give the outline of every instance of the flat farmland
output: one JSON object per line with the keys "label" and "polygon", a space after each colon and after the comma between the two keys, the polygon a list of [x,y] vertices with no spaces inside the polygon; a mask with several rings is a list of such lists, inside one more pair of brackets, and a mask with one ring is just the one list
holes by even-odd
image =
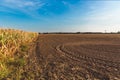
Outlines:
{"label": "flat farmland", "polygon": [[37,41],[36,54],[38,58],[40,64],[41,70],[41,78],[43,78],[47,80],[120,80],[120,34],[40,34]]}

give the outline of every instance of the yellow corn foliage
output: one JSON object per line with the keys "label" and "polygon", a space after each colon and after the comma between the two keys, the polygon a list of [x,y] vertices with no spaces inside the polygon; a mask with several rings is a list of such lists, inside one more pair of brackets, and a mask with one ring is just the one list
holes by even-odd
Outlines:
{"label": "yellow corn foliage", "polygon": [[8,29],[0,29],[0,53],[4,55],[5,56],[9,55],[9,56],[14,54],[17,49],[18,49],[21,44],[26,43],[30,43],[31,42],[36,38],[37,34],[37,33],[30,32],[26,32],[18,30]]}
{"label": "yellow corn foliage", "polygon": [[0,79],[6,75],[8,75],[4,73],[7,73],[7,67],[5,63],[6,59],[6,58],[11,57],[13,58],[14,57],[14,53],[19,49],[22,44],[26,43],[30,43],[36,39],[38,35],[37,33],[30,32],[20,31],[22,30],[7,29],[0,29]]}

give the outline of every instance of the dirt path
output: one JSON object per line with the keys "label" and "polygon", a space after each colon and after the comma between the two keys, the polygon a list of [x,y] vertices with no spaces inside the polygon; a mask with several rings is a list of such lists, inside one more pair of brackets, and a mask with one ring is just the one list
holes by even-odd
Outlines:
{"label": "dirt path", "polygon": [[39,37],[36,50],[39,62],[41,65],[41,78],[43,78],[47,80],[119,80],[120,78],[120,58],[119,60],[120,54],[120,47],[119,49],[120,44],[119,39],[120,41],[120,35],[98,35],[100,34],[91,35],[79,34],[81,35],[70,34],[72,35],[66,34],[67,35],[59,34],[45,34],[47,35],[40,34]]}

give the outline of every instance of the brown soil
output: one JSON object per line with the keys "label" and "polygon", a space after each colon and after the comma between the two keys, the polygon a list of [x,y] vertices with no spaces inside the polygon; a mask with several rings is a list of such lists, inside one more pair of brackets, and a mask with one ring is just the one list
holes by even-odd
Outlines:
{"label": "brown soil", "polygon": [[41,73],[40,79],[51,80],[120,80],[120,35],[118,34],[40,34],[38,39],[37,42],[36,51],[37,59],[40,65]]}

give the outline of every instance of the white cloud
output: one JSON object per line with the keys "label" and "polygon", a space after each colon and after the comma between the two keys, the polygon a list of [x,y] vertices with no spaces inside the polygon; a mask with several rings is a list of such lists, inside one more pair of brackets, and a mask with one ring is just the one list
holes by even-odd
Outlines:
{"label": "white cloud", "polygon": [[[101,28],[105,28],[110,30],[108,31],[112,30],[110,31],[114,30],[114,31],[118,29],[120,29],[119,25],[120,27],[120,21],[119,23],[120,19],[120,4],[119,6],[120,2],[118,1],[106,1],[103,6],[102,4],[98,7],[100,8],[93,9],[93,11],[84,19],[88,22],[87,25],[90,26],[90,25],[93,26],[94,24],[94,28],[96,25],[96,27],[99,26],[100,27],[101,25]],[[92,7],[96,7],[98,6],[94,6]]]}
{"label": "white cloud", "polygon": [[[24,13],[30,16],[35,17],[39,15],[37,11],[39,9],[43,6],[44,6],[45,3],[41,2],[43,1],[33,0],[2,0],[0,4],[0,6],[5,7],[6,10],[7,11],[9,12],[10,10],[14,10],[12,11],[16,10]],[[5,10],[0,10],[1,11],[5,11]]]}
{"label": "white cloud", "polygon": [[39,7],[43,5],[40,1],[36,1],[28,0],[4,0],[4,3],[7,3],[3,5],[8,5],[11,6],[9,5],[16,7]]}

